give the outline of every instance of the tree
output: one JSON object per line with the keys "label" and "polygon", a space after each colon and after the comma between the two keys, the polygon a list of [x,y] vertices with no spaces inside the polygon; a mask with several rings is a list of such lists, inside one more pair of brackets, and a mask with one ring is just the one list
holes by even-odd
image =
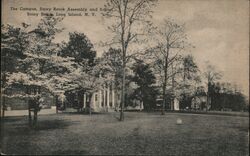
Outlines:
{"label": "tree", "polygon": [[62,47],[62,49],[59,54],[60,56],[65,57],[73,57],[77,63],[81,64],[86,62],[87,59],[87,65],[91,66],[92,65],[93,65],[95,57],[96,57],[96,53],[93,48],[93,45],[86,35],[84,33],[72,32],[74,33],[69,33],[69,42],[64,44]]}
{"label": "tree", "polygon": [[207,88],[207,111],[211,105],[211,100],[210,96],[212,91],[212,85],[217,81],[221,79],[222,75],[222,73],[216,70],[215,66],[212,65],[207,62],[206,71],[204,72],[204,76],[206,80]]}
{"label": "tree", "polygon": [[26,42],[23,31],[19,28],[8,24],[6,25],[1,25],[1,96],[0,112],[1,122],[1,138],[3,138],[4,134],[4,121],[6,105],[6,98],[8,85],[7,74],[10,73],[15,72],[19,69],[17,69],[18,59],[24,59],[23,50],[25,48]]}
{"label": "tree", "polygon": [[194,59],[192,55],[188,55],[184,57],[183,60],[183,81],[185,82],[187,80],[197,80],[197,72],[199,71],[198,67],[194,61]]}
{"label": "tree", "polygon": [[122,81],[122,56],[121,49],[118,49],[110,48],[108,51],[103,53],[102,57],[105,62],[105,64],[109,66],[110,67],[110,71],[114,77],[114,81],[115,81],[114,83],[117,90],[119,90],[121,87],[121,85],[120,85]]}
{"label": "tree", "polygon": [[235,111],[243,111],[246,107],[246,98],[241,92],[238,88],[237,85],[233,85],[230,83],[222,83],[216,82],[218,83],[212,83],[210,87],[210,92],[211,106],[211,110],[224,110],[229,109]]}
{"label": "tree", "polygon": [[180,25],[173,21],[173,20],[167,19],[169,20],[164,20],[163,26],[159,28],[157,34],[156,43],[156,47],[155,47],[148,51],[152,54],[155,65],[155,71],[156,71],[159,78],[160,84],[162,88],[162,95],[163,99],[162,110],[162,115],[166,114],[165,113],[166,101],[166,97],[168,82],[174,75],[180,72],[179,70],[173,71],[170,75],[170,70],[173,63],[179,60],[180,58],[179,52],[183,50],[188,47],[188,45],[186,41],[187,40],[187,36],[185,33],[185,29],[184,25]]}
{"label": "tree", "polygon": [[[111,83],[112,87],[116,92],[117,93],[121,90],[122,86],[121,87],[122,81],[122,56],[121,49],[109,48],[109,50],[104,52],[101,59],[102,59],[102,64],[108,66],[109,70],[107,71],[109,74],[112,82]],[[119,106],[115,105],[115,110],[117,110]],[[118,94],[116,94],[116,95],[118,99]]]}
{"label": "tree", "polygon": [[[24,33],[21,29],[8,24],[6,25],[1,25],[1,73],[1,94],[6,94],[4,93],[5,91],[4,90],[7,86],[6,82],[7,82],[6,78],[6,74],[12,72],[16,72],[17,68],[18,59],[20,59],[24,58],[23,51],[23,50],[27,44]],[[4,117],[5,105],[5,96],[1,96],[1,100],[3,100],[1,103],[1,117]]]}
{"label": "tree", "polygon": [[[84,33],[74,32],[73,33],[69,33],[69,39],[68,43],[66,43],[64,42],[61,46],[60,53],[59,51],[59,56],[65,57],[71,57],[75,59],[73,61],[77,63],[77,64],[83,69],[78,72],[81,72],[83,74],[82,76],[86,75],[86,72],[90,72],[95,64],[95,61],[96,53],[93,48],[94,48],[93,45],[86,35]],[[85,93],[86,89],[85,87],[80,85],[78,89],[77,88],[77,93],[78,99],[76,104],[74,104],[75,107],[76,105],[78,112],[81,107],[82,109],[82,100],[79,100],[83,93],[84,91]],[[67,94],[67,98],[71,100],[74,100],[74,97],[75,93],[71,94]],[[81,80],[80,83],[81,85]]]}
{"label": "tree", "polygon": [[[11,73],[7,73],[7,79],[8,87],[10,88],[16,85],[20,85],[25,88],[25,92],[21,94],[9,95],[15,97],[29,98],[29,122],[31,127],[36,127],[37,121],[37,115],[41,108],[42,99],[42,95],[41,93],[43,89],[50,92],[54,95],[60,93],[60,97],[64,98],[63,97],[65,90],[71,89],[77,86],[66,76],[62,76],[63,74],[68,75],[71,73],[76,73],[77,66],[70,57],[64,58],[57,56],[58,50],[59,49],[57,44],[53,43],[53,40],[56,34],[62,30],[56,27],[57,23],[61,21],[62,19],[51,16],[46,16],[41,20],[36,28],[31,31],[25,31],[24,33],[28,43],[23,50],[23,54],[25,55],[25,58],[18,61],[18,71]],[[33,119],[33,122],[31,114],[32,110],[34,114]]]}
{"label": "tree", "polygon": [[[122,56],[121,51],[120,49],[110,48],[109,50],[104,52],[101,59],[101,63],[103,67],[105,67],[106,68],[102,71],[105,71],[106,75],[108,74],[109,76],[109,84],[112,85],[112,89],[116,90],[117,100],[119,95],[118,91],[119,92],[121,90],[122,86]],[[129,99],[131,95],[132,96],[133,89],[133,85],[131,84],[132,80],[132,71],[130,65],[131,67],[133,60],[134,62],[134,58],[132,58],[127,60],[128,65],[127,66],[125,73],[126,74],[125,89],[126,94],[125,95],[125,106],[126,106],[132,101]],[[117,110],[119,106],[115,105],[116,110]]]}
{"label": "tree", "polygon": [[195,93],[196,88],[196,84],[200,82],[200,78],[198,74],[199,70],[198,67],[194,61],[194,59],[192,55],[186,55],[182,60],[182,72],[183,77],[181,85],[180,89],[181,87],[182,98],[180,103],[181,103],[182,108],[191,107],[191,101],[192,97]]}
{"label": "tree", "polygon": [[122,52],[122,97],[121,104],[120,121],[124,121],[124,112],[123,112],[125,100],[125,81],[126,77],[125,73],[126,69],[126,64],[127,60],[132,56],[127,53],[129,47],[130,47],[131,43],[135,43],[139,41],[140,36],[144,35],[146,33],[145,30],[140,26],[150,26],[151,24],[147,17],[150,17],[151,9],[151,8],[154,4],[155,0],[108,0],[104,7],[107,11],[102,15],[107,18],[105,19],[112,18],[113,23],[108,28],[114,35],[110,44],[114,44],[118,45]]}
{"label": "tree", "polygon": [[145,64],[142,60],[136,60],[136,64],[135,62],[132,68],[134,75],[132,79],[138,86],[137,90],[136,88],[134,92],[134,93],[137,99],[143,102],[144,106],[146,110],[152,109],[153,105],[156,102],[154,101],[156,98],[156,91],[153,85],[155,83],[155,79],[156,79],[151,69],[150,68],[149,64]]}
{"label": "tree", "polygon": [[101,76],[106,67],[101,64],[97,58],[94,63],[96,65],[91,67],[91,70],[87,71],[89,72],[85,72],[82,70],[77,70],[77,72],[72,74],[71,79],[71,80],[79,86],[77,88],[83,89],[89,93],[91,101],[90,100],[89,108],[89,112],[91,116],[92,108],[92,103],[93,103],[92,99],[93,93],[101,89],[101,88],[108,80],[106,77],[102,76]]}

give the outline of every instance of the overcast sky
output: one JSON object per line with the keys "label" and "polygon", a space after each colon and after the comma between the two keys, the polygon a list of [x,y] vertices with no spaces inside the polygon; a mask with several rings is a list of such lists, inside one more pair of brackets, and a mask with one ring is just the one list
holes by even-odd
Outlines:
{"label": "overcast sky", "polygon": [[[156,25],[161,23],[164,18],[172,18],[181,23],[185,23],[186,27],[186,32],[190,41],[195,47],[192,51],[192,53],[201,69],[204,69],[205,62],[209,61],[219,69],[224,74],[223,81],[238,84],[246,95],[249,95],[249,0],[165,0],[159,0],[158,5],[154,9],[153,20]],[[5,23],[20,25],[22,21],[35,26],[41,17],[28,17],[26,11],[10,11],[10,7],[36,7],[39,11],[39,7],[52,7],[93,8],[98,8],[102,7],[106,0],[35,0],[4,0],[2,19],[4,24]],[[104,50],[96,44],[110,37],[99,13],[97,12],[95,17],[88,17],[84,16],[80,17],[66,17],[60,25],[65,28],[64,32],[58,35],[56,39],[57,41],[68,40],[68,32],[76,31],[85,33],[94,44],[99,56]]]}

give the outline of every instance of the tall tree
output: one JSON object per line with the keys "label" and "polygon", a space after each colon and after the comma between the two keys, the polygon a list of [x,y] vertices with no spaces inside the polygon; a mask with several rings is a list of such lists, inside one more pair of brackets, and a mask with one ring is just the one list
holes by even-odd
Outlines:
{"label": "tall tree", "polygon": [[224,110],[229,109],[235,111],[241,111],[245,109],[247,105],[246,101],[246,97],[242,94],[238,86],[237,85],[233,85],[230,83],[220,83],[219,82],[211,84],[210,91],[211,106],[211,110]]}
{"label": "tall tree", "polygon": [[134,94],[136,94],[137,99],[144,103],[143,104],[146,110],[152,109],[153,105],[156,102],[154,101],[156,98],[156,90],[154,86],[152,85],[155,83],[155,79],[156,79],[151,69],[149,64],[145,64],[142,60],[136,60],[136,62],[133,66],[132,69],[134,73],[134,75],[132,79],[138,86],[138,87],[139,88],[135,89]]}
{"label": "tall tree", "polygon": [[207,62],[206,69],[204,73],[204,76],[206,80],[207,90],[207,111],[211,105],[211,100],[210,96],[212,92],[212,85],[217,81],[221,79],[222,75],[222,73],[217,70],[216,70],[215,66],[212,65]]}
{"label": "tall tree", "polygon": [[[83,75],[83,76],[87,74],[84,72],[90,72],[95,64],[96,52],[93,45],[86,35],[83,33],[75,32],[71,33],[70,31],[69,36],[69,40],[66,44],[64,41],[63,44],[61,44],[59,55],[59,56],[66,57],[71,57],[75,59],[73,61],[77,63],[83,69],[80,71]],[[76,94],[78,97],[77,103],[74,103],[74,104],[78,111],[82,108],[83,101],[81,100],[83,95],[82,94],[88,89],[82,86],[78,86],[81,88],[78,88]],[[76,96],[75,97],[75,93],[71,94],[67,94],[67,98],[73,101]]]}
{"label": "tall tree", "polygon": [[94,93],[101,89],[104,84],[108,81],[108,78],[103,75],[103,72],[108,68],[103,64],[101,63],[99,59],[95,59],[93,63],[96,65],[92,66],[91,66],[90,70],[87,71],[87,72],[83,70],[85,68],[79,68],[73,73],[70,76],[71,81],[75,84],[77,84],[78,87],[75,88],[75,90],[81,90],[83,89],[84,91],[89,93],[90,102],[88,106],[89,110],[90,115],[91,114],[93,107],[93,97],[92,99],[93,93]]}
{"label": "tall tree", "polygon": [[103,60],[104,61],[106,62],[104,63],[110,67],[110,71],[114,77],[114,83],[116,90],[119,90],[121,87],[121,85],[120,85],[122,81],[122,56],[121,49],[118,49],[110,48],[108,51],[104,52],[102,56]]}
{"label": "tall tree", "polygon": [[[26,38],[24,33],[21,28],[18,28],[8,24],[6,25],[1,25],[1,73],[1,94],[4,94],[4,90],[7,86],[6,82],[6,74],[12,72],[14,72],[18,70],[17,68],[18,60],[24,58],[23,51],[23,50],[27,44]],[[1,100],[3,100],[1,103],[1,117],[4,117],[5,103],[5,96],[1,96]]]}
{"label": "tall tree", "polygon": [[[117,93],[121,90],[122,86],[122,56],[121,49],[110,48],[109,50],[104,52],[102,56],[102,64],[104,64],[109,67],[109,72],[108,70],[110,77],[111,82],[110,84],[112,88],[112,92],[113,91]],[[115,105],[115,110],[119,110],[118,101],[119,100],[115,100],[117,101]],[[117,96],[114,98],[118,99],[118,95],[120,94],[115,94]]]}
{"label": "tall tree", "polygon": [[182,108],[191,107],[191,99],[192,97],[195,93],[196,88],[196,84],[200,82],[199,71],[198,67],[196,64],[192,55],[186,55],[188,56],[184,56],[184,57],[182,60],[182,74],[183,76],[181,86],[182,97],[181,102]]}
{"label": "tall tree", "polygon": [[[1,25],[1,90],[0,94],[1,102],[0,107],[1,127],[1,138],[5,137],[4,136],[4,126],[5,128],[4,121],[6,105],[6,97],[8,85],[7,74],[10,73],[15,72],[19,69],[17,69],[18,59],[22,59],[24,58],[23,51],[24,47],[27,45],[25,35],[21,29],[8,24],[6,25]],[[0,144],[0,148],[2,148],[2,141]]]}
{"label": "tall tree", "polygon": [[177,24],[174,20],[168,19],[169,20],[164,20],[164,21],[163,25],[159,28],[156,37],[156,47],[155,47],[148,51],[152,54],[155,64],[155,71],[158,72],[159,81],[162,88],[162,95],[163,99],[162,110],[162,115],[166,114],[165,113],[166,101],[166,97],[168,82],[170,78],[181,71],[177,70],[174,72],[170,73],[171,67],[171,65],[175,62],[179,60],[180,56],[179,52],[183,51],[188,45],[186,41],[187,41],[187,36],[185,33],[185,29],[184,25]]}
{"label": "tall tree", "polygon": [[96,53],[94,50],[93,44],[91,42],[88,38],[84,33],[74,32],[73,33],[69,33],[69,39],[68,43],[64,43],[63,47],[62,45],[62,49],[59,54],[59,55],[65,57],[73,57],[77,63],[82,64],[82,63],[86,63],[86,59],[88,64],[89,65],[93,65],[95,57],[96,57]]}
{"label": "tall tree", "polygon": [[[37,27],[31,31],[26,31],[25,33],[28,42],[27,46],[23,49],[23,53],[25,56],[25,58],[19,60],[18,65],[19,69],[15,72],[11,73],[8,73],[7,78],[9,87],[16,85],[21,85],[26,88],[25,92],[21,95],[17,94],[11,95],[30,99],[29,100],[29,122],[31,126],[36,126],[38,113],[41,108],[42,94],[41,94],[43,87],[49,91],[53,94],[58,94],[59,91],[62,96],[65,90],[74,88],[76,85],[67,77],[61,75],[70,75],[64,73],[71,73],[75,72],[77,66],[70,57],[64,58],[57,56],[58,50],[58,45],[53,42],[54,36],[62,30],[55,26],[63,19],[56,18],[52,16],[47,16],[42,18]],[[32,120],[31,111],[33,111],[34,115]]]}
{"label": "tall tree", "polygon": [[122,97],[121,104],[120,121],[124,121],[124,115],[125,91],[125,84],[126,75],[125,73],[126,69],[126,65],[127,59],[131,56],[127,53],[128,49],[132,43],[138,42],[140,37],[146,33],[146,29],[142,29],[142,26],[150,26],[151,24],[149,20],[148,21],[148,17],[150,17],[151,9],[154,4],[155,0],[108,0],[104,7],[107,11],[103,14],[106,19],[111,18],[112,20],[111,24],[108,28],[114,35],[110,44],[114,44],[118,45],[122,52]]}

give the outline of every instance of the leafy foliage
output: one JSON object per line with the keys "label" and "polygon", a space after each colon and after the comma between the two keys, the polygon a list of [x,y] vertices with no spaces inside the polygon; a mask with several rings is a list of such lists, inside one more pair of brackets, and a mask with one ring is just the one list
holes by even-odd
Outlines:
{"label": "leafy foliage", "polygon": [[96,53],[93,49],[93,45],[84,33],[72,32],[74,33],[69,33],[69,42],[64,44],[61,51],[60,51],[59,55],[63,57],[73,57],[77,63],[82,64],[86,61],[87,61],[88,65],[93,65],[95,57],[96,57]]}
{"label": "leafy foliage", "polygon": [[[21,29],[22,35],[20,38],[20,42],[25,44],[22,49],[22,53],[25,57],[17,60],[18,68],[17,72],[10,72],[6,73],[7,77],[8,85],[5,89],[11,88],[17,84],[23,85],[27,88],[23,93],[10,96],[25,97],[29,99],[29,118],[31,121],[30,111],[33,110],[34,112],[34,120],[33,124],[36,125],[37,117],[37,113],[40,109],[41,94],[42,88],[44,88],[54,95],[60,94],[60,97],[63,97],[65,90],[71,89],[77,87],[71,80],[69,76],[76,72],[76,64],[72,62],[72,58],[63,58],[57,55],[58,49],[59,49],[57,44],[53,43],[53,40],[56,34],[61,30],[55,26],[62,20],[51,16],[46,16],[41,20],[36,28],[31,31],[27,29]],[[6,45],[13,47],[11,42]],[[66,77],[61,76],[66,73],[68,73]],[[15,51],[19,50],[14,48]],[[8,30],[7,34],[10,34]]]}
{"label": "leafy foliage", "polygon": [[141,60],[136,60],[136,62],[133,66],[132,69],[134,73],[134,75],[132,79],[138,86],[138,88],[134,90],[134,95],[137,100],[143,101],[144,106],[146,110],[152,109],[154,106],[156,98],[157,91],[153,85],[155,83],[155,79],[156,79],[149,65],[150,64],[146,64]]}
{"label": "leafy foliage", "polygon": [[199,71],[198,67],[194,61],[194,59],[192,55],[186,55],[182,60],[182,81],[180,84],[181,91],[180,100],[180,104],[181,108],[191,107],[191,101],[197,90],[196,85],[200,82]]}
{"label": "leafy foliage", "polygon": [[[24,34],[21,29],[10,25],[2,25],[1,28],[1,68],[2,72],[12,72],[18,70],[16,69],[17,65],[18,59],[23,58],[23,50],[27,44],[27,42],[24,37],[25,37]],[[11,64],[12,64],[12,66],[8,65]]]}
{"label": "leafy foliage", "polygon": [[210,89],[211,107],[212,110],[223,110],[230,109],[234,111],[241,111],[245,109],[246,109],[247,104],[246,101],[246,97],[239,91],[230,84],[228,83],[213,83],[210,85]]}
{"label": "leafy foliage", "polygon": [[121,50],[119,49],[110,48],[107,52],[104,52],[102,57],[105,62],[106,65],[110,67],[110,71],[114,77],[114,81],[116,89],[120,89],[121,88],[122,74],[122,57]]}

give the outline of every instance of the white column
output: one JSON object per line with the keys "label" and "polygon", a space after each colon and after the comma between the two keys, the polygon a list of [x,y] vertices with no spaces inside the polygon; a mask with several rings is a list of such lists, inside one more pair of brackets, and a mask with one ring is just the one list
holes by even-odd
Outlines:
{"label": "white column", "polygon": [[174,110],[174,101],[173,99],[170,103],[171,109],[172,110]]}
{"label": "white column", "polygon": [[102,92],[103,91],[99,90],[99,101],[98,99],[99,103],[99,107],[101,108],[102,107],[101,103],[102,105]]}
{"label": "white column", "polygon": [[83,108],[86,108],[86,93],[84,93],[83,104],[84,104]]}
{"label": "white column", "polygon": [[110,86],[108,84],[107,93],[107,107],[109,108],[110,107],[109,102],[110,104]]}
{"label": "white column", "polygon": [[106,102],[105,104],[106,100],[106,88],[104,88],[103,90],[103,94],[104,100],[103,98],[104,103],[104,107],[106,107]]}
{"label": "white column", "polygon": [[179,110],[179,102],[175,97],[174,102],[174,110]]}

